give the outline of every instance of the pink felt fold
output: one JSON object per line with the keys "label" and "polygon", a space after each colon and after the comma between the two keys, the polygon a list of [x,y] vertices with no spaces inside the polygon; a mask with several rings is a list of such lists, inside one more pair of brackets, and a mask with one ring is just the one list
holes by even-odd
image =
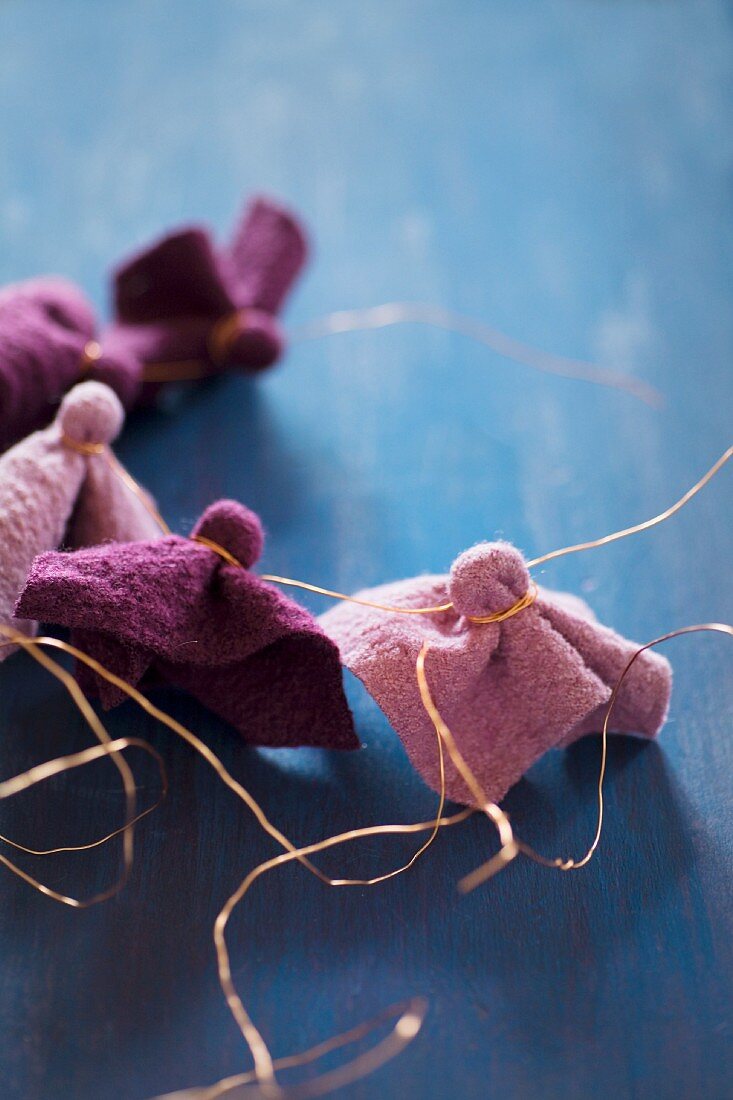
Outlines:
{"label": "pink felt fold", "polygon": [[[111,469],[103,454],[84,454],[68,444],[67,439],[80,444],[109,444],[118,434],[125,416],[119,400],[107,386],[97,382],[82,382],[65,396],[52,425],[31,435],[0,456],[0,622],[32,634],[36,623],[14,617],[14,607],[34,557],[63,543],[78,546],[124,538],[153,538],[161,533],[147,508]],[[11,652],[10,646],[0,648],[0,661]]]}
{"label": "pink felt fold", "polygon": [[[357,594],[378,603],[408,608],[437,606],[451,600],[455,609],[425,617],[388,613],[344,602],[319,617],[322,627],[338,646],[345,665],[362,681],[397,731],[415,768],[429,785],[439,791],[439,767],[435,730],[421,702],[416,677],[416,661],[423,643],[429,643],[426,671],[433,699],[489,799],[497,802],[548,749],[567,745],[585,734],[599,731],[614,687],[637,646],[596,621],[591,609],[577,597],[540,588],[535,603],[500,623],[476,624],[469,620],[510,609],[528,590],[530,579],[522,554],[506,542],[480,544],[458,557],[448,576],[421,576]],[[671,667],[664,657],[648,650],[636,660],[617,698],[611,721],[612,731],[653,737],[665,722],[671,689]],[[446,761],[447,793],[454,800],[468,803],[474,800],[450,761]]]}

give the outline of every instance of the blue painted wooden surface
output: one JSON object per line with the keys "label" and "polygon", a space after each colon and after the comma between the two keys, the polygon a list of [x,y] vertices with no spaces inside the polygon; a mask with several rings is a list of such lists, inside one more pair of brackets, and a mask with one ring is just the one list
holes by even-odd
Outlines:
{"label": "blue painted wooden surface", "polygon": [[[730,7],[721,2],[467,2],[118,2],[4,0],[0,7],[0,276],[3,282],[52,270],[75,278],[104,307],[106,267],[133,245],[184,219],[207,220],[224,233],[246,192],[271,189],[301,209],[315,236],[316,256],[288,311],[293,324],[334,309],[399,298],[433,300],[485,318],[522,339],[638,374],[667,392],[666,409],[655,413],[622,394],[539,376],[446,333],[408,327],[294,346],[281,368],[254,385],[236,377],[195,394],[177,411],[132,418],[119,451],[182,532],[213,497],[233,494],[261,512],[269,530],[266,568],[346,589],[444,567],[468,544],[502,532],[532,555],[642,519],[673,501],[731,440],[732,68]],[[733,1092],[733,988],[731,652],[724,639],[705,636],[668,646],[677,673],[672,716],[657,747],[617,740],[610,749],[607,826],[599,856],[584,873],[564,877],[522,862],[465,900],[453,886],[495,843],[480,820],[444,835],[412,873],[373,891],[331,892],[294,867],[257,886],[231,928],[235,978],[275,1054],[301,1049],[415,992],[432,1004],[424,1032],[400,1059],[341,1094],[350,1097],[725,1098]],[[215,1079],[248,1063],[217,986],[210,928],[218,907],[246,870],[275,849],[201,761],[129,706],[111,716],[111,731],[146,736],[168,759],[173,790],[166,806],[140,829],[140,854],[129,888],[113,903],[79,914],[45,901],[8,875],[1,879],[0,1052],[4,1095],[19,1100],[133,1100]],[[212,743],[291,837],[304,842],[363,823],[425,818],[434,806],[376,707],[352,681],[348,685],[365,749],[345,759],[308,752],[247,752],[219,722],[180,697],[165,703]],[[640,641],[693,620],[730,619],[731,477],[727,472],[679,518],[652,534],[547,567],[546,582],[585,593],[603,619]],[[592,834],[599,741],[592,739],[540,763],[506,800],[520,833],[549,853],[581,852]],[[0,670],[1,774],[87,743],[87,735],[58,688],[20,656]],[[3,830],[43,844],[100,832],[121,807],[116,784],[103,766],[74,777],[75,808],[69,811],[65,782],[2,810]],[[358,876],[395,866],[411,844],[393,840],[332,853],[323,866]],[[57,865],[55,885],[73,892],[113,877],[113,849]]]}

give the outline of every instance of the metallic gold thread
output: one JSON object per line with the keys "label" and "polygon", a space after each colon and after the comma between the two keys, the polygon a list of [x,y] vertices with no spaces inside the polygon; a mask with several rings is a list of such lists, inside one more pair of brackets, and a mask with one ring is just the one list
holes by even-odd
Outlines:
{"label": "metallic gold thread", "polygon": [[[383,604],[338,592],[305,582],[270,574],[260,574],[260,580],[303,589],[338,600],[392,613],[411,615],[423,615],[443,613],[454,609],[454,605],[451,601],[437,606],[414,608]],[[530,606],[537,598],[537,588],[532,582],[527,593],[516,601],[510,608],[485,616],[465,616],[470,622],[479,625],[502,622]],[[220,556],[225,562],[236,567],[243,568],[238,559],[219,543],[205,536],[199,534],[192,536],[192,540],[206,546]]]}
{"label": "metallic gold thread", "polygon": [[[41,647],[56,648],[71,655],[129,696],[148,713],[180,736],[211,765],[219,776],[250,808],[264,829],[286,849],[282,857],[267,861],[248,875],[239,891],[229,899],[218,917],[215,932],[220,979],[228,1004],[253,1055],[256,1079],[266,1094],[277,1097],[279,1088],[274,1079],[274,1062],[261,1036],[247,1013],[232,983],[224,932],[231,913],[253,881],[270,868],[291,860],[298,860],[328,886],[364,886],[377,884],[411,866],[432,842],[440,827],[460,823],[473,812],[469,807],[446,819],[439,814],[435,820],[413,824],[376,826],[351,831],[298,849],[270,822],[252,795],[233,778],[216,755],[190,730],[160,710],[132,686],[71,644],[55,638],[30,638],[11,628],[0,625],[0,634],[6,638],[6,644],[20,644],[44,667],[62,681],[87,718],[103,744],[82,754],[78,764],[121,750],[116,741],[112,749],[107,733],[72,676],[43,653]],[[403,867],[370,879],[332,879],[325,875],[307,859],[309,854],[361,837],[408,833],[430,830],[430,837]],[[2,857],[0,861],[36,889],[57,901],[79,908],[104,900],[121,887],[121,882],[112,889],[82,903],[55,893]],[[403,1033],[395,1032],[398,1051],[417,1033],[421,1022],[412,1011],[403,1014]],[[373,1051],[354,1060],[352,1071],[358,1075],[374,1067],[370,1056],[384,1045],[379,1044]],[[306,1064],[321,1055],[305,1052],[287,1059],[287,1065]],[[319,1077],[301,1089],[299,1095],[318,1095],[327,1090],[318,1086]],[[125,841],[133,834],[133,814],[129,810],[124,835]],[[346,1080],[342,1076],[346,1066],[325,1076],[329,1080]],[[330,1040],[324,1045],[330,1050],[340,1045],[337,1040]],[[130,874],[132,846],[128,865],[126,857],[125,877]],[[119,739],[132,745],[136,739]],[[440,801],[441,813],[444,802],[444,789]],[[325,1051],[323,1043],[313,1050]],[[69,769],[61,763],[57,771]],[[223,1094],[220,1090],[211,1092],[212,1096]]]}
{"label": "metallic gold thread", "polygon": [[100,344],[97,340],[92,339],[87,342],[83,348],[79,363],[79,371],[81,375],[86,375],[94,366],[98,362],[102,355],[102,348]]}
{"label": "metallic gold thread", "polygon": [[[378,329],[400,324],[420,324],[459,334],[487,347],[500,356],[543,373],[624,391],[649,406],[659,408],[664,402],[661,393],[648,383],[629,375],[589,362],[556,355],[531,346],[508,336],[486,323],[441,306],[425,303],[392,302],[363,309],[334,311],[294,329],[291,335],[291,344],[344,333]],[[188,359],[151,362],[143,366],[143,379],[152,383],[199,380],[211,374],[211,367],[205,360]],[[220,364],[225,362],[232,344],[246,324],[247,309],[229,313],[213,324],[208,341],[208,351],[213,363]]]}

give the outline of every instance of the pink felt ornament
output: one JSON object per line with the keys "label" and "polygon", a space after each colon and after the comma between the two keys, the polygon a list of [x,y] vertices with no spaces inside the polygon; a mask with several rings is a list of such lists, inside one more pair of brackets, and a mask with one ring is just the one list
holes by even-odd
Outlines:
{"label": "pink felt ornament", "polygon": [[[424,576],[357,593],[358,598],[396,607],[421,608],[451,603],[451,609],[424,616],[382,611],[350,603],[340,604],[319,617],[322,627],[339,647],[344,664],[364,683],[400,736],[414,766],[431,788],[441,789],[435,731],[421,700],[416,679],[416,660],[425,642],[429,645],[425,668],[435,704],[454,735],[459,749],[490,800],[498,802],[544,752],[601,729],[612,690],[637,646],[597,622],[590,608],[578,597],[538,587],[536,598],[500,622],[476,622],[509,611],[532,590],[528,570],[521,553],[506,542],[483,543],[458,556],[448,576]],[[654,736],[665,721],[671,688],[671,668],[665,658],[648,650],[637,659],[625,681],[613,709],[611,727],[616,732]],[[461,802],[474,801],[450,760],[446,761],[447,796]]]}
{"label": "pink felt ornament", "polygon": [[[134,493],[107,461],[106,448],[120,431],[125,416],[117,396],[106,386],[97,382],[82,382],[64,397],[55,421],[47,428],[36,432],[0,456],[0,622],[33,634],[35,623],[14,618],[14,607],[34,557],[65,542],[71,545],[98,543],[114,539],[153,538],[162,533],[153,517],[154,503],[141,489]],[[0,661],[10,653],[10,647],[0,648]]]}

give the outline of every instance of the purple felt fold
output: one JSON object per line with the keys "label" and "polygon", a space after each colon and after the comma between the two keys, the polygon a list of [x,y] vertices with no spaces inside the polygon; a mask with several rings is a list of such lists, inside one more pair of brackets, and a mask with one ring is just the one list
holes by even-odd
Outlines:
{"label": "purple felt fold", "polygon": [[[207,232],[190,227],[165,237],[121,266],[114,275],[115,321],[100,333],[90,304],[73,284],[55,277],[38,278],[0,290],[0,451],[49,423],[64,393],[80,379],[102,381],[114,390],[126,410],[155,396],[161,385],[143,379],[149,364],[191,363],[198,374],[211,374],[234,367],[253,373],[275,363],[285,344],[276,315],[307,256],[305,234],[295,216],[264,197],[249,204],[229,246],[216,250]],[[93,341],[99,344],[91,358],[84,354]],[[231,318],[223,333],[214,326]]]}
{"label": "purple felt fold", "polygon": [[[430,645],[425,667],[431,692],[461,751],[490,800],[499,801],[544,752],[600,730],[613,688],[638,646],[598,623],[589,607],[577,597],[540,588],[535,603],[500,623],[476,624],[468,620],[510,609],[528,590],[530,578],[522,555],[508,543],[483,543],[459,556],[448,576],[422,576],[357,594],[379,603],[401,607],[433,607],[451,601],[454,609],[428,616],[388,613],[344,602],[319,617],[322,627],[339,647],[344,664],[365,684],[400,736],[414,766],[429,785],[439,791],[439,766],[435,731],[421,701],[416,678],[416,660],[424,642]],[[671,666],[662,656],[648,650],[636,660],[617,698],[611,717],[611,730],[653,737],[665,722],[671,689]],[[447,792],[450,798],[466,803],[474,801],[450,760],[446,759]]]}
{"label": "purple felt fold", "polygon": [[[257,198],[249,204],[228,246],[217,249],[206,231],[192,226],[167,235],[127,261],[114,273],[115,324],[105,335],[105,340],[131,347],[144,363],[192,360],[204,364],[208,374],[234,367],[248,372],[261,370],[276,361],[284,346],[284,337],[276,315],[307,257],[307,244],[304,230],[294,215],[269,199]],[[237,315],[237,321],[223,342],[211,339],[216,322]]]}
{"label": "purple felt fold", "polygon": [[[307,611],[249,571],[261,553],[263,535],[257,516],[233,501],[221,501],[207,509],[192,534],[207,537],[226,549],[241,565],[228,564],[213,548],[175,535],[154,541],[105,546],[71,553],[48,553],[36,558],[18,605],[18,614],[71,628],[73,642],[129,682],[144,686],[160,679],[183,689],[237,728],[248,743],[277,747],[304,745],[343,749],[359,747],[344,692],[338,650]],[[116,705],[125,695],[81,666],[78,677],[85,687],[94,690],[106,707]]]}
{"label": "purple felt fold", "polygon": [[[83,368],[85,347],[96,338],[96,323],[91,305],[74,285],[60,278],[46,277],[9,286],[0,291],[0,451],[49,423],[64,393],[83,377]],[[94,364],[93,374],[96,379],[108,382],[126,406],[133,404],[139,385],[139,364],[122,345],[112,351],[104,349]]]}
{"label": "purple felt fold", "polygon": [[[53,424],[32,434],[0,456],[0,623],[33,634],[36,623],[16,620],[14,607],[34,557],[63,543],[79,546],[119,539],[154,538],[160,532],[148,509],[155,506],[142,489],[134,494],[107,462],[107,452],[84,454],[65,443],[67,438],[79,444],[108,444],[118,435],[125,414],[114,392],[97,381],[77,384],[64,398]],[[0,661],[12,652],[9,647],[1,647]]]}

